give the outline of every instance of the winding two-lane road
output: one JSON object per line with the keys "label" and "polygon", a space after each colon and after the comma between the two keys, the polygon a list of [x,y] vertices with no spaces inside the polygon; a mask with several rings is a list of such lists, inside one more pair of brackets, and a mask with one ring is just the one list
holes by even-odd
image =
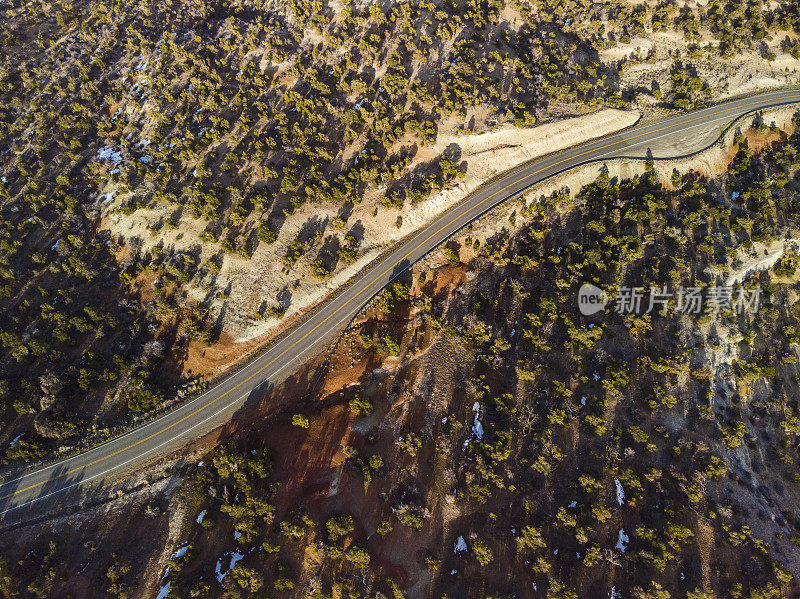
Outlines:
{"label": "winding two-lane road", "polygon": [[727,124],[746,113],[784,104],[800,102],[800,89],[789,89],[739,99],[589,142],[559,153],[536,160],[504,174],[477,190],[426,227],[397,245],[395,249],[354,280],[334,297],[319,307],[272,346],[235,373],[198,397],[149,423],[85,452],[0,484],[0,525],[9,525],[45,508],[51,511],[62,506],[74,504],[83,488],[120,475],[178,448],[229,420],[251,393],[264,383],[275,383],[296,369],[309,357],[342,330],[370,299],[404,270],[480,215],[532,185],[582,164],[620,156],[643,157],[650,145],[669,136],[699,137],[712,127]]}

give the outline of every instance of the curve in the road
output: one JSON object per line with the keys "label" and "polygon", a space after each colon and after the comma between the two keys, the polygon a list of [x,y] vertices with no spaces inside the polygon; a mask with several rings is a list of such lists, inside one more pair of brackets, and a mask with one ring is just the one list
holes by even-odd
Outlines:
{"label": "curve in the road", "polygon": [[592,141],[534,161],[504,174],[480,188],[418,232],[402,242],[398,246],[329,301],[320,306],[275,344],[232,375],[197,397],[149,423],[82,453],[0,484],[0,517],[7,519],[46,499],[57,502],[67,490],[79,490],[90,481],[102,481],[111,474],[120,474],[172,450],[226,422],[252,392],[265,382],[273,382],[288,369],[299,366],[311,351],[319,348],[353,318],[370,299],[407,268],[473,220],[524,189],[577,166],[621,156],[630,156],[645,149],[649,143],[672,134],[703,127],[722,120],[732,121],[746,114],[767,108],[800,102],[800,89],[790,89],[743,98]]}

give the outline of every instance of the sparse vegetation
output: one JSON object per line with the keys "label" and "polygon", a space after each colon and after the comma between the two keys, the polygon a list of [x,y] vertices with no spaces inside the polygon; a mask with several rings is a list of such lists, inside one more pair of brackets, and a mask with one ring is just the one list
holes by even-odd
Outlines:
{"label": "sparse vegetation", "polygon": [[[220,433],[221,446],[197,445],[203,460],[183,460],[105,497],[83,521],[36,524],[0,540],[0,597],[139,596],[214,597],[401,597],[410,589],[432,596],[512,596],[524,589],[550,598],[605,597],[771,598],[797,595],[793,574],[800,562],[798,341],[797,272],[800,231],[800,140],[760,117],[751,131],[738,131],[729,172],[715,180],[676,169],[663,188],[652,157],[644,175],[620,181],[603,168],[590,186],[540,197],[522,192],[494,235],[469,231],[447,242],[433,263],[378,294],[334,357],[324,385],[298,378],[274,390],[243,433],[236,422]],[[681,111],[713,101],[725,87],[719,81],[755,60],[770,74],[763,86],[795,80],[786,57],[800,57],[800,13],[795,1],[711,0],[706,4],[484,0],[360,3],[296,0],[36,1],[6,0],[0,13],[0,460],[19,467],[115,432],[205,388],[204,375],[219,371],[225,309],[243,292],[229,284],[231,270],[252,268],[266,250],[281,286],[249,306],[242,320],[265,328],[295,311],[300,284],[321,286],[377,249],[361,221],[382,217],[392,235],[404,234],[434,202],[463,185],[467,165],[458,143],[440,145],[441,139],[539,123],[604,107]],[[633,314],[581,315],[574,302],[580,285],[713,289],[778,246],[782,254],[766,271],[748,273],[744,288],[762,290],[760,310],[750,315],[723,304],[716,310],[677,314],[674,303]],[[357,377],[338,388],[337,370],[362,368]],[[763,152],[749,145],[754,138],[781,140]],[[298,404],[298,390],[325,395]],[[161,546],[179,535],[181,548]]]}

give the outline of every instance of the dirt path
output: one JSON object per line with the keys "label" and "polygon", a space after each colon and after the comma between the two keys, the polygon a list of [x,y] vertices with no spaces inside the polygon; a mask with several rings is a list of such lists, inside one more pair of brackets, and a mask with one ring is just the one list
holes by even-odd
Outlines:
{"label": "dirt path", "polygon": [[741,284],[745,279],[756,272],[767,270],[776,264],[790,244],[798,244],[799,239],[791,239],[787,240],[779,240],[763,248],[762,252],[764,255],[752,258],[744,263],[740,268],[728,275],[725,284],[727,286],[733,286]]}

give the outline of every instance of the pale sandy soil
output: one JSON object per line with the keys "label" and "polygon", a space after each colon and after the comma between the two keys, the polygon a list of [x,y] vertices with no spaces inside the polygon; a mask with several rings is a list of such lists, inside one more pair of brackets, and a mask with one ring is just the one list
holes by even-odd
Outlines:
{"label": "pale sandy soil", "polygon": [[754,273],[767,270],[776,264],[790,246],[796,249],[798,244],[796,239],[786,240],[782,239],[769,244],[755,243],[749,255],[740,256],[745,260],[742,266],[729,274],[726,280],[725,284],[729,286],[735,286],[740,284],[747,278]]}
{"label": "pale sandy soil", "polygon": [[[488,180],[500,173],[534,159],[631,126],[638,120],[640,113],[609,109],[592,114],[529,128],[508,126],[496,131],[464,136],[452,135],[440,135],[434,146],[436,154],[441,154],[450,144],[456,144],[462,149],[462,159],[468,164],[466,178],[456,187],[441,193],[416,207],[404,220],[404,231],[412,230],[420,227]],[[391,237],[396,238],[406,233]]]}
{"label": "pale sandy soil", "polygon": [[[800,61],[781,51],[781,43],[786,36],[793,37],[789,32],[776,32],[767,45],[776,55],[775,61],[769,61],[754,53],[739,55],[729,59],[722,59],[715,49],[696,59],[690,57],[688,50],[690,44],[678,31],[653,32],[646,37],[634,37],[628,44],[619,43],[615,46],[599,51],[601,61],[606,64],[617,62],[625,58],[630,59],[625,68],[621,81],[623,88],[650,90],[654,81],[658,82],[660,88],[665,94],[671,89],[670,72],[676,57],[696,68],[698,74],[712,89],[714,98],[721,99],[800,83]],[[633,104],[641,108],[657,103],[655,99],[647,93],[640,93]],[[638,56],[642,61],[653,47],[657,53],[654,63],[633,60]],[[708,35],[697,43],[702,47],[716,42]]]}
{"label": "pale sandy soil", "polygon": [[[615,110],[604,110],[592,114],[529,128],[508,126],[495,131],[470,135],[441,134],[433,146],[420,150],[417,161],[429,160],[454,143],[461,147],[461,160],[467,163],[466,176],[455,187],[445,190],[414,207],[407,206],[403,211],[379,209],[376,216],[373,212],[374,201],[368,198],[354,209],[342,231],[334,231],[329,225],[340,213],[340,207],[327,205],[306,206],[288,218],[281,228],[277,242],[271,245],[260,244],[249,261],[232,255],[225,255],[221,271],[213,283],[212,290],[229,289],[229,298],[214,300],[214,308],[224,324],[224,331],[237,342],[246,342],[268,334],[279,323],[274,319],[255,320],[253,315],[260,307],[280,304],[287,308],[287,317],[311,306],[363,269],[390,244],[425,225],[492,176],[532,159],[632,125],[638,118],[638,113]],[[102,226],[129,239],[140,237],[145,251],[160,243],[179,251],[201,248],[201,261],[221,251],[218,244],[201,242],[200,235],[206,226],[205,221],[182,214],[175,229],[163,228],[153,235],[146,227],[173,212],[171,206],[139,210],[128,216],[114,209],[125,196],[118,193],[113,200],[103,206],[105,214]],[[320,281],[310,275],[310,266],[328,235],[336,235],[341,240],[354,228],[363,232],[358,257],[354,264],[336,269],[326,281]],[[281,259],[301,228],[314,221],[325,230],[323,238],[315,242],[289,273],[282,272]],[[205,299],[210,289],[192,285],[189,293],[197,299]],[[402,226],[396,227],[398,215],[402,215]]]}

